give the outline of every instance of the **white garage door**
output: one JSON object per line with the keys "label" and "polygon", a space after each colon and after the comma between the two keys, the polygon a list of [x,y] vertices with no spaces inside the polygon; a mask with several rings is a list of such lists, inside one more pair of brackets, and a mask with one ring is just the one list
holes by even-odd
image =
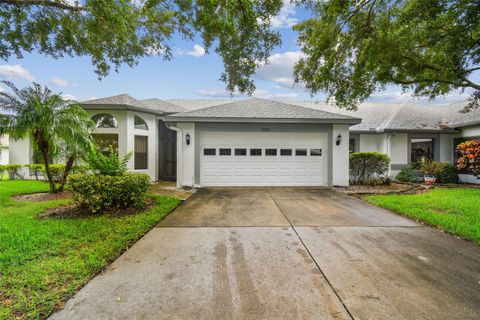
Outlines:
{"label": "white garage door", "polygon": [[327,160],[326,149],[327,134],[315,132],[306,133],[280,132],[200,132],[200,182],[202,186],[327,186]]}

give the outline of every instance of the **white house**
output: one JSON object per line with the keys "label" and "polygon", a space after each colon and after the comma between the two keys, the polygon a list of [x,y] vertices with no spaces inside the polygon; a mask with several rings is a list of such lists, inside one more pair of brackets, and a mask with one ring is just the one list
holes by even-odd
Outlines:
{"label": "white house", "polygon": [[[391,157],[390,175],[395,176],[403,166],[424,158],[442,161],[453,162],[455,157],[454,146],[467,139],[480,138],[480,110],[462,113],[465,103],[442,106],[430,106],[414,104],[400,104],[366,103],[359,106],[358,111],[346,111],[321,103],[310,101],[295,101],[281,102],[262,99],[226,100],[174,100],[164,101],[156,99],[138,100],[125,94],[82,102],[82,106],[91,116],[98,127],[93,137],[105,152],[111,144],[123,155],[132,150],[134,156],[128,165],[132,171],[147,173],[154,180],[176,180],[179,187],[233,186],[319,186],[348,185],[348,152],[361,151],[374,151],[386,153]],[[10,141],[10,163],[26,164],[33,162],[30,142],[26,139],[19,141]],[[475,178],[468,175],[460,175],[465,181],[476,182]]]}
{"label": "white house", "polygon": [[9,164],[9,140],[8,135],[0,135],[0,165],[4,165]]}

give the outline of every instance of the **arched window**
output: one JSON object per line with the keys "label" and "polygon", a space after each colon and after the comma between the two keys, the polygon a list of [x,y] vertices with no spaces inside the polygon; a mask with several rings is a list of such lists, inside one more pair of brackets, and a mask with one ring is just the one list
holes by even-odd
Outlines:
{"label": "arched window", "polygon": [[97,114],[92,117],[92,120],[95,122],[96,128],[118,128],[118,123],[116,119],[112,115],[104,113],[100,113],[102,114]]}
{"label": "arched window", "polygon": [[141,118],[137,116],[135,116],[134,119],[134,127],[135,129],[148,130],[148,127],[145,121]]}

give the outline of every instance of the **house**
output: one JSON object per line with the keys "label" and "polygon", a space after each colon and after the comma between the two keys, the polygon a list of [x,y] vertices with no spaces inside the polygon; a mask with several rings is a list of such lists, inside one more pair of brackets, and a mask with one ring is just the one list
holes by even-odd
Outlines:
{"label": "house", "polygon": [[9,140],[8,135],[0,135],[0,165],[4,165],[9,164]]}
{"label": "house", "polygon": [[[110,145],[117,149],[121,156],[131,151],[135,154],[129,164],[131,171],[146,173],[154,180],[176,180],[179,187],[233,186],[316,186],[349,185],[348,155],[352,151],[374,151],[386,153],[392,158],[388,174],[395,176],[402,167],[425,158],[442,161],[453,162],[455,157],[454,146],[467,139],[480,138],[480,110],[462,113],[465,103],[437,106],[405,104],[366,103],[360,105],[357,111],[348,111],[313,101],[292,101],[284,102],[253,98],[240,100],[173,100],[163,101],[158,99],[136,100],[127,94],[87,101],[80,103],[93,119],[97,128],[93,136],[102,151],[107,152]],[[26,164],[33,162],[30,141],[10,141],[10,163]],[[460,177],[467,182],[478,182],[473,176],[464,174]]]}

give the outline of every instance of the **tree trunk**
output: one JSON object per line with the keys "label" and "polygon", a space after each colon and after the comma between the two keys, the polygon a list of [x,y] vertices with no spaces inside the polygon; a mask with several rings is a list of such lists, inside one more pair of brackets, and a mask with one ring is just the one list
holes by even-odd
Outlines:
{"label": "tree trunk", "polygon": [[50,193],[56,193],[57,190],[56,189],[55,184],[51,175],[49,166],[48,151],[48,147],[44,147],[46,148],[41,148],[41,152],[42,154],[45,167],[45,172],[50,185]]}
{"label": "tree trunk", "polygon": [[62,179],[60,186],[58,189],[58,192],[62,192],[64,191],[64,187],[67,180],[69,174],[73,166],[75,160],[75,156],[71,155],[68,159],[66,163],[66,164]]}

